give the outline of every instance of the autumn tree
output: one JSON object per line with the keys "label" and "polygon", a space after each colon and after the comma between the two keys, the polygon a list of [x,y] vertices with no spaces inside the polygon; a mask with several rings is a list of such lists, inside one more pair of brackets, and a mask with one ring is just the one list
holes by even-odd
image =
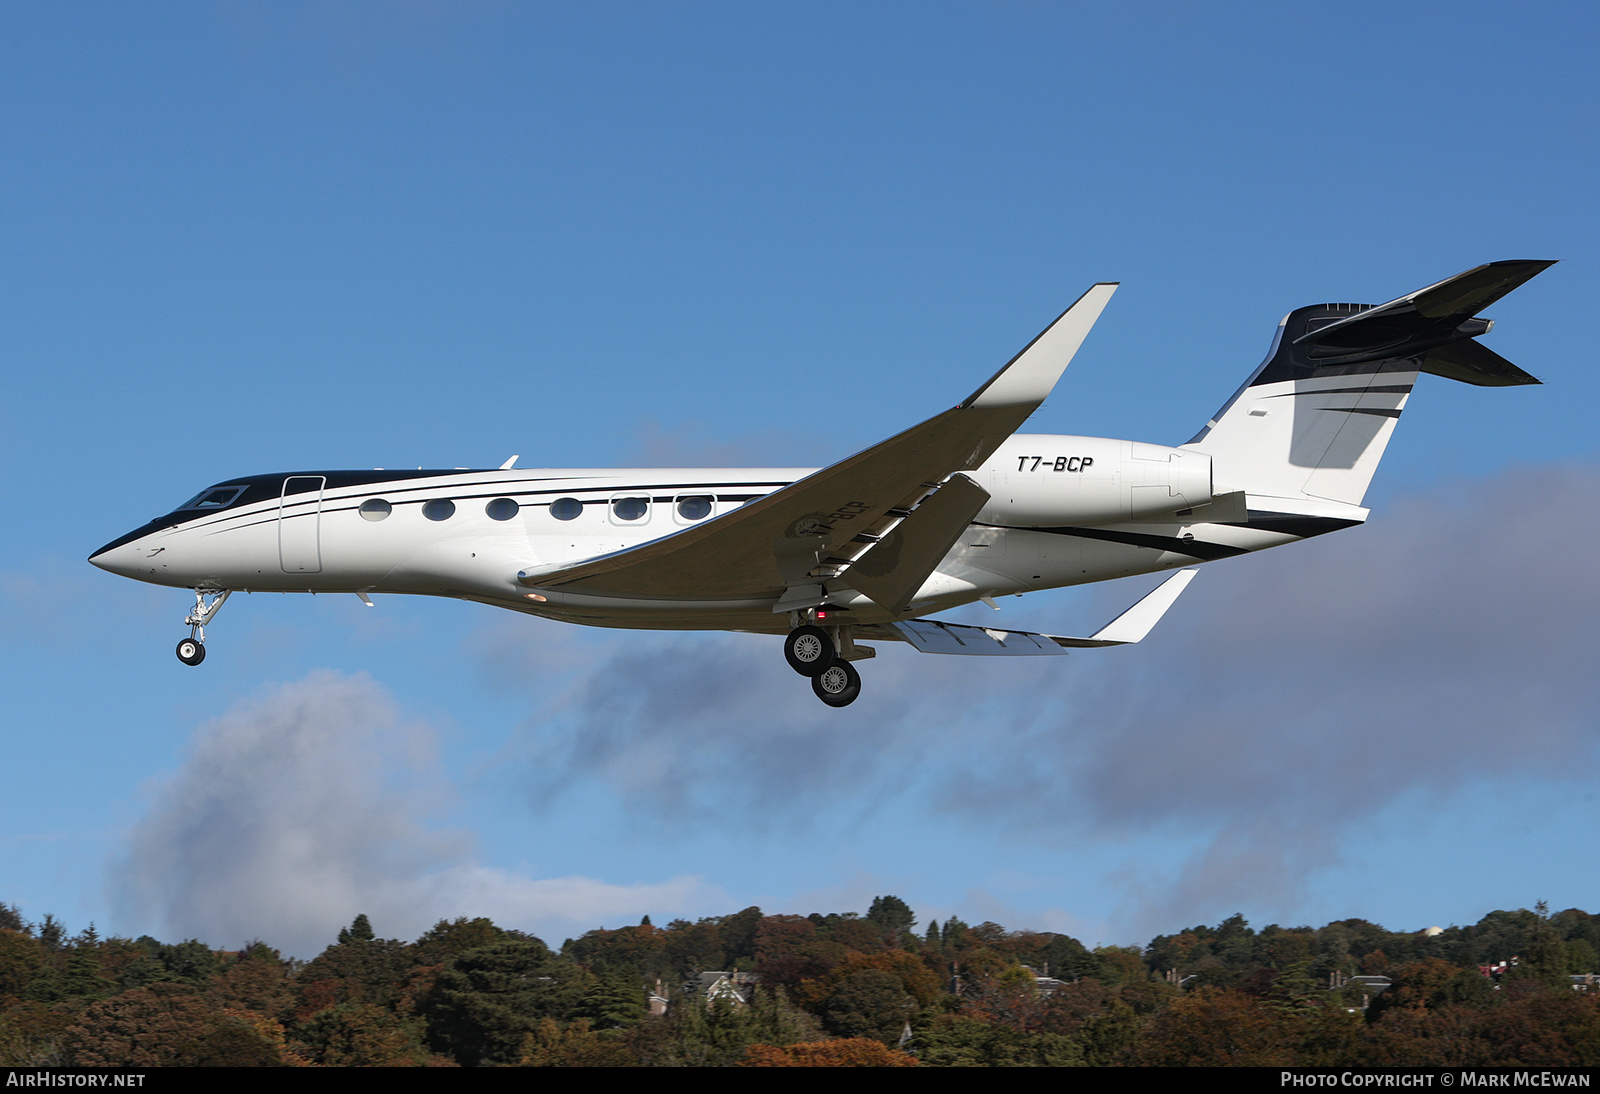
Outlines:
{"label": "autumn tree", "polygon": [[553,1018],[545,1017],[525,1037],[517,1065],[527,1067],[604,1067],[637,1066],[638,1061],[623,1040],[591,1030],[588,1019],[578,1019],[564,1026]]}
{"label": "autumn tree", "polygon": [[283,1063],[271,1044],[246,1022],[210,1007],[192,986],[174,983],[160,983],[137,989],[91,1005],[62,1038],[65,1057],[77,1066],[135,1068],[158,1067],[274,1066]]}
{"label": "autumn tree", "polygon": [[1145,1066],[1226,1066],[1277,1067],[1294,1065],[1297,1029],[1295,1019],[1259,999],[1237,992],[1202,987],[1180,997],[1152,1019],[1135,1049],[1135,1062]]}
{"label": "autumn tree", "polygon": [[854,1038],[795,1044],[780,1048],[763,1044],[752,1045],[739,1065],[743,1067],[908,1067],[917,1066],[918,1061],[910,1055],[888,1048],[878,1041],[867,1038]]}

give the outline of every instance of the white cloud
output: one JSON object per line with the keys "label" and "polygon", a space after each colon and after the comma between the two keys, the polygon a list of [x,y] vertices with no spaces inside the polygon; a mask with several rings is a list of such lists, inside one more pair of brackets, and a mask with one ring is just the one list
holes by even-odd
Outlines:
{"label": "white cloud", "polygon": [[196,936],[214,945],[234,946],[257,936],[292,954],[314,956],[358,913],[366,913],[385,936],[414,937],[443,917],[489,915],[502,925],[551,935],[588,929],[599,919],[635,919],[646,912],[678,911],[705,897],[699,879],[685,876],[658,883],[618,885],[581,877],[537,879],[476,864],[470,836],[431,829],[427,819],[449,800],[448,788],[430,774],[434,735],[426,725],[404,722],[387,694],[367,678],[321,672],[273,689],[199,729],[184,767],[155,791],[149,811],[130,834],[126,853],[111,869],[112,886],[121,921],[136,922],[167,941]]}

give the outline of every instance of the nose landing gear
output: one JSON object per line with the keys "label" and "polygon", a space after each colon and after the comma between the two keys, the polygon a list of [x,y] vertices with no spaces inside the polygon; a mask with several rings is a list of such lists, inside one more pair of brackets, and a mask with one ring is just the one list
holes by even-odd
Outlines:
{"label": "nose landing gear", "polygon": [[[198,666],[205,658],[204,625],[210,621],[230,595],[231,590],[215,590],[195,589],[196,604],[184,621],[191,629],[190,637],[179,642],[176,649],[177,658],[188,666]],[[207,595],[213,597],[208,604]]]}

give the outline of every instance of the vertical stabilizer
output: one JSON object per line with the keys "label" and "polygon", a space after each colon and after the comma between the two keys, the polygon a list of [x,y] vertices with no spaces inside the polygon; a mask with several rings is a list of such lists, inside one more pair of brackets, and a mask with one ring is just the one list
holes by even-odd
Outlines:
{"label": "vertical stabilizer", "polygon": [[1212,456],[1217,489],[1283,498],[1305,497],[1359,506],[1421,371],[1484,386],[1534,385],[1539,381],[1474,341],[1493,325],[1473,314],[1548,267],[1551,261],[1515,261],[1489,263],[1384,305],[1325,304],[1296,309],[1281,322],[1265,362],[1187,447]]}

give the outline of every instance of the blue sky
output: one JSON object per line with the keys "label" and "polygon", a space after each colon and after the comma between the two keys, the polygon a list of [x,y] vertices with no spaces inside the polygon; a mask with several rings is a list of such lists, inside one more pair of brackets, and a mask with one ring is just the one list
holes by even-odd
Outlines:
{"label": "blue sky", "polygon": [[[1499,906],[1600,907],[1588,849],[1600,818],[1592,620],[1598,607],[1596,379],[1581,330],[1596,295],[1597,16],[1588,5],[552,4],[0,4],[0,425],[10,549],[0,568],[7,753],[0,804],[0,899],[102,931],[236,946],[252,936],[309,956],[360,911],[385,935],[413,937],[442,915],[485,914],[554,941],[590,927],[739,911],[864,910],[874,894],[897,893],[917,911],[1126,944],[1240,911],[1258,925],[1366,917],[1397,930],[1472,920]],[[854,707],[827,711],[760,637],[591,632],[441,600],[238,596],[218,617],[200,670],[176,662],[185,598],[91,569],[89,552],[215,481],[250,472],[369,466],[588,466],[828,463],[945,408],[968,393],[1094,280],[1124,285],[1031,430],[1184,442],[1259,361],[1282,314],[1314,301],[1384,301],[1485,261],[1564,260],[1494,308],[1487,344],[1546,383],[1500,392],[1424,379],[1374,484],[1367,527],[1265,555],[1210,565],[1146,644],[1041,664],[970,664],[883,648]],[[1004,624],[1071,633],[1100,624],[1152,581],[1007,601]]]}

